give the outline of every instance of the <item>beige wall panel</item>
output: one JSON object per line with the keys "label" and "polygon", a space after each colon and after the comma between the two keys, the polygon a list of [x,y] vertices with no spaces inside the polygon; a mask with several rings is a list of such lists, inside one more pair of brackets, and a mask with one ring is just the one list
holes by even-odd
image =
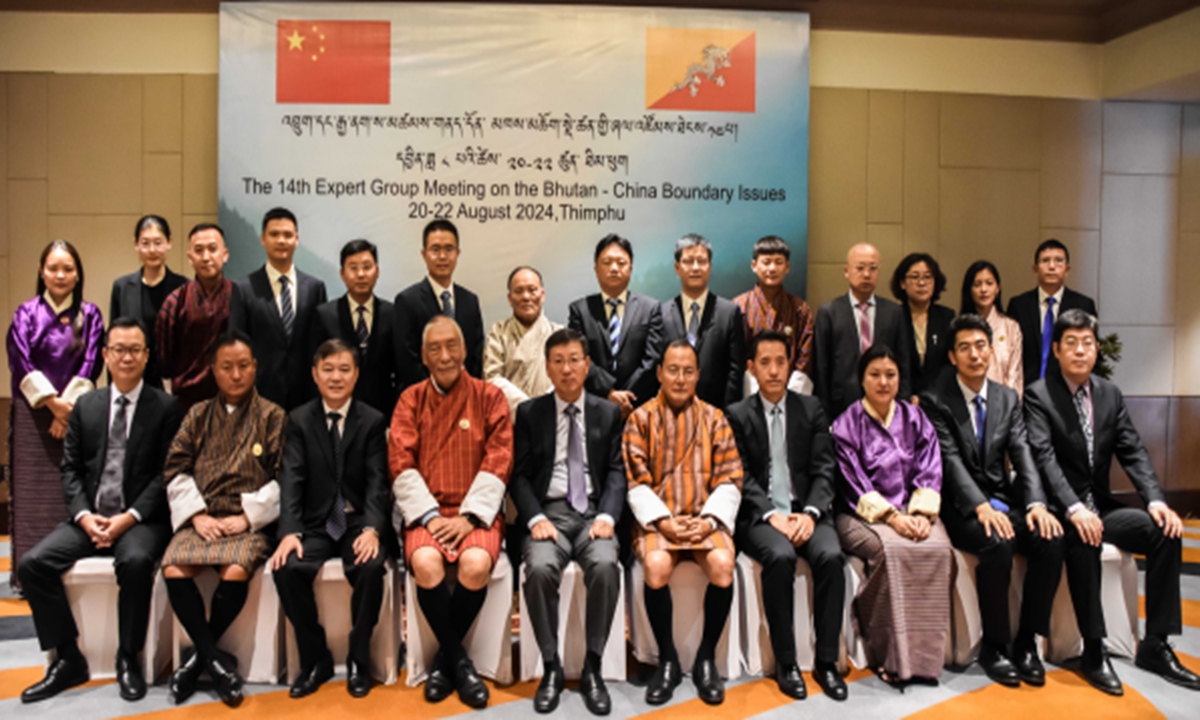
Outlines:
{"label": "beige wall panel", "polygon": [[47,74],[8,74],[7,131],[8,177],[20,179],[44,179],[47,175]]}
{"label": "beige wall panel", "polygon": [[148,152],[182,152],[182,142],[183,75],[145,75],[143,79],[143,102],[142,106],[143,126],[143,151]]}
{"label": "beige wall panel", "polygon": [[903,247],[903,226],[896,224],[868,224],[867,241],[876,247],[880,252],[880,276],[878,281],[877,292],[883,296],[892,299],[891,291],[888,287],[893,271],[905,254]]}
{"label": "beige wall panel", "polygon": [[868,184],[867,191],[868,223],[899,223],[903,221],[903,170],[905,98],[904,93],[889,91],[871,91],[869,97]]}
{"label": "beige wall panel", "polygon": [[808,267],[808,295],[806,299],[815,314],[820,306],[837,296],[848,292],[848,287],[844,272],[844,260],[840,263],[810,263]]}
{"label": "beige wall panel", "polygon": [[1140,326],[1108,324],[1101,326],[1101,334],[1117,333],[1122,342],[1122,361],[1115,367],[1112,379],[1126,396],[1159,396],[1172,394],[1172,385],[1174,358],[1174,329],[1170,326]]}
{"label": "beige wall panel", "polygon": [[940,96],[932,94],[910,92],[905,94],[903,178],[903,217],[904,221],[903,242],[904,252],[936,252],[939,234],[939,132]]}
{"label": "beige wall panel", "polygon": [[142,214],[156,214],[164,217],[171,226],[174,240],[172,250],[168,257],[168,263],[173,269],[178,267],[182,257],[182,247],[186,238],[187,228],[182,227],[182,156],[178,154],[148,154],[143,156],[143,189]]}
{"label": "beige wall panel", "polygon": [[1166,176],[1105,175],[1102,202],[1101,259],[1098,310],[1107,323],[1123,325],[1166,325],[1173,324],[1174,284],[1178,227],[1177,178]]}
{"label": "beige wall panel", "polygon": [[839,263],[844,261],[846,249],[866,239],[866,222],[868,118],[868,92],[859,90],[813,89],[812,94],[810,136],[809,258],[812,263]]}
{"label": "beige wall panel", "polygon": [[1102,106],[1099,102],[1044,100],[1042,104],[1041,224],[1045,227],[1098,229],[1100,220],[1100,194],[1102,155]]}
{"label": "beige wall panel", "polygon": [[1184,232],[1200,232],[1200,104],[1184,105],[1183,112],[1183,133],[1180,192],[1180,230]]}
{"label": "beige wall panel", "polygon": [[78,249],[86,270],[85,300],[95,304],[103,311],[107,323],[112,284],[115,279],[136,269],[138,262],[129,235],[139,215],[51,215],[48,221],[49,235],[70,240]]}
{"label": "beige wall panel", "polygon": [[1104,150],[1104,173],[1149,174],[1162,174],[1173,175],[1179,172],[1181,136],[1181,106],[1176,104],[1109,102],[1104,104]]}
{"label": "beige wall panel", "polygon": [[[0,257],[8,257],[7,201],[5,186],[8,175],[7,168],[7,77],[4,73],[0,73]],[[4,275],[0,277],[6,278],[8,276]]]}
{"label": "beige wall panel", "polygon": [[[1066,284],[1071,288],[1097,300],[1099,289],[1099,277],[1101,261],[1100,244],[1100,230],[1080,230],[1057,228],[1042,228],[1039,241],[1050,238],[1058,239],[1066,245],[1070,253],[1071,265]],[[1023,257],[1024,265],[1014,282],[1006,283],[1013,291],[1006,290],[1006,297],[1033,287],[1036,282],[1036,276],[1032,268],[1035,246],[1027,249]]]}
{"label": "beige wall panel", "polygon": [[45,180],[8,180],[7,185],[7,199],[9,210],[8,224],[10,241],[8,300],[12,309],[35,294],[39,256],[49,239],[47,227],[47,192]]}
{"label": "beige wall panel", "polygon": [[961,278],[970,264],[979,259],[987,259],[995,264],[1005,282],[1005,296],[1010,297],[1032,284],[1026,280],[1031,265],[1029,258],[1039,240],[1039,174],[1035,171],[950,169],[941,171],[941,239],[936,257],[951,285],[961,287]]}
{"label": "beige wall panel", "polygon": [[[0,398],[11,397],[11,375],[9,370],[7,354],[7,343],[2,343],[0,347]],[[14,309],[9,300],[7,292],[0,292],[0,321],[6,329],[10,322]],[[7,284],[9,277],[9,258],[0,256],[0,279]]]}
{"label": "beige wall panel", "polygon": [[1200,285],[1195,279],[1196,268],[1200,267],[1200,232],[1182,232],[1180,238],[1176,267],[1175,356],[1173,394],[1200,396]]}
{"label": "beige wall panel", "polygon": [[217,211],[217,132],[218,88],[216,75],[184,75],[183,80],[183,209],[184,213],[216,215]]}
{"label": "beige wall panel", "polygon": [[1009,98],[993,96],[945,95],[941,103],[941,148],[940,159],[942,167],[992,168],[1001,169],[1037,169],[1041,168],[1040,100],[1028,98]]}
{"label": "beige wall panel", "polygon": [[139,76],[101,75],[53,75],[49,81],[49,208],[51,213],[137,213],[141,206],[142,169],[141,164],[141,118],[142,82]]}

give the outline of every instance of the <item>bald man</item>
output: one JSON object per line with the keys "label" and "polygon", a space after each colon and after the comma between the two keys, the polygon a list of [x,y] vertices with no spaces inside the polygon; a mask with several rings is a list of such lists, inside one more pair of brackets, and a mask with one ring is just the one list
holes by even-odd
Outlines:
{"label": "bald man", "polygon": [[[832,420],[863,396],[857,377],[856,370],[859,359],[865,350],[875,344],[885,344],[897,355],[901,369],[908,367],[908,353],[902,309],[898,304],[875,295],[880,269],[880,253],[873,245],[863,243],[850,247],[844,271],[849,287],[847,294],[836,297],[818,309],[815,323],[813,367],[816,393]],[[910,378],[902,374],[898,398],[910,398]]]}

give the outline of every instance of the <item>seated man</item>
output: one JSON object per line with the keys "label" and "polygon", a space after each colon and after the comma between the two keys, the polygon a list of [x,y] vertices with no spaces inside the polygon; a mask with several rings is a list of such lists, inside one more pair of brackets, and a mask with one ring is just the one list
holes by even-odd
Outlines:
{"label": "seated man", "polygon": [[[1000,684],[1017,687],[1021,681],[1038,687],[1045,684],[1045,670],[1037,654],[1036,635],[1048,636],[1053,601],[1061,580],[1064,549],[1061,523],[1047,510],[1045,494],[1029,447],[1021,401],[1016,391],[986,378],[992,357],[992,330],[990,324],[978,315],[970,314],[957,317],[948,328],[949,358],[957,373],[945,373],[920,395],[920,405],[938,433],[943,469],[943,495],[940,516],[954,546],[978,556],[976,572],[977,594],[983,625],[983,642],[978,662],[989,677]],[[1009,592],[1014,552],[1027,556],[1029,563],[1025,577],[1019,628],[1014,642],[1010,625]],[[1010,481],[1006,458],[1016,474],[1016,482]]]}
{"label": "seated man", "polygon": [[[172,609],[195,646],[195,653],[170,676],[169,689],[172,701],[180,704],[193,694],[200,671],[207,669],[222,701],[233,708],[242,702],[242,681],[233,658],[217,649],[217,642],[241,612],[247,598],[248,582],[259,565],[267,559],[275,540],[272,526],[279,514],[279,476],[286,419],[284,410],[255,392],[256,363],[248,336],[234,329],[216,338],[211,363],[219,394],[192,407],[169,448],[164,471],[174,534],[161,561]],[[194,579],[206,567],[215,567],[221,580],[213,596],[207,621],[204,602]]]}
{"label": "seated man", "polygon": [[[1178,515],[1168,507],[1146,449],[1130,419],[1121,391],[1113,384],[1092,374],[1099,347],[1096,317],[1076,308],[1063,311],[1054,323],[1051,348],[1059,365],[1047,369],[1045,377],[1025,387],[1025,411],[1031,449],[1049,494],[1065,520],[1065,561],[1069,588],[1084,646],[1081,668],[1084,678],[1096,688],[1113,695],[1123,695],[1123,688],[1106,655],[1103,642],[1106,632],[1101,597],[1101,544],[1105,542],[1146,557],[1145,634],[1137,650],[1136,665],[1188,689],[1200,690],[1200,677],[1180,664],[1166,638],[1182,632],[1180,579],[1183,525]],[[1115,455],[1146,506],[1145,510],[1125,506],[1113,496],[1109,477]]]}
{"label": "seated man", "polygon": [[313,582],[327,559],[340,556],[347,581],[354,587],[350,610],[352,622],[347,663],[347,689],[353,697],[365,697],[370,689],[370,643],[383,601],[386,552],[379,540],[390,518],[386,438],[387,422],[381,412],[353,397],[359,373],[356,350],[338,338],[322,342],[315,353],[312,374],[320,396],[289,413],[281,479],[280,543],[270,562],[280,602],[294,628],[300,656],[300,671],[289,692],[294,699],[310,695],[333,676],[334,666],[314,599]]}
{"label": "seated man", "polygon": [[803,700],[808,692],[797,662],[794,629],[794,588],[797,557],[805,558],[812,570],[816,660],[813,675],[828,697],[839,701],[847,698],[847,688],[837,669],[845,599],[845,563],[833,519],[835,456],[828,420],[818,399],[787,390],[794,367],[789,351],[791,338],[782,332],[766,329],[751,339],[748,369],[758,389],[757,393],[728,407],[727,413],[746,475],[743,485],[744,497],[738,518],[737,545],[762,565],[762,599],[776,664],[776,681],[782,693]]}
{"label": "seated man", "polygon": [[562,326],[549,320],[543,313],[545,294],[540,273],[534,267],[520,266],[509,274],[507,298],[513,312],[511,316],[493,325],[486,338],[483,363],[483,379],[493,383],[504,392],[514,419],[517,406],[531,397],[544,395],[552,389],[546,370],[543,354],[546,339]]}
{"label": "seated man", "polygon": [[[440,645],[426,681],[424,693],[428,702],[440,702],[456,689],[463,703],[477,709],[485,707],[490,694],[461,645],[483,605],[492,571],[501,549],[504,519],[500,512],[512,463],[512,428],[506,398],[498,387],[469,375],[464,368],[468,348],[457,322],[445,315],[435,315],[424,328],[421,355],[430,376],[403,391],[393,415],[389,440],[389,463],[396,502],[406,528],[404,540],[408,566],[417,585],[417,598],[422,612]],[[457,564],[457,587],[452,596],[445,576],[447,564]]]}
{"label": "seated man", "polygon": [[708,704],[722,703],[725,687],[714,663],[716,647],[730,614],[735,556],[732,534],[741,498],[742,468],[733,434],[721,411],[695,397],[699,375],[697,354],[685,339],[669,343],[657,371],[660,394],[633,412],[623,432],[623,450],[628,481],[628,503],[636,521],[632,546],[645,571],[644,597],[647,614],[659,651],[659,665],[646,690],[646,703],[657,706],[669,701],[682,676],[673,636],[673,603],[668,582],[677,563],[689,555],[710,579],[704,602],[704,630],[691,673],[701,699]]}
{"label": "seated man", "polygon": [[558,653],[559,589],[564,568],[573,560],[581,566],[588,591],[585,628],[587,652],[579,686],[586,706],[593,714],[606,715],[611,711],[611,701],[601,675],[601,659],[620,600],[620,568],[614,528],[624,506],[626,483],[621,453],[622,424],[619,406],[583,391],[589,364],[586,335],[566,327],[555,332],[545,341],[546,368],[554,391],[519,405],[515,429],[515,464],[509,490],[518,511],[518,526],[530,529],[523,548],[526,578],[525,593],[532,625],[546,668],[533,704],[536,711],[544,714],[556,709],[564,683],[564,673]]}
{"label": "seated man", "polygon": [[111,385],[80,396],[71,412],[64,442],[63,487],[70,516],[21,558],[17,572],[31,610],[42,650],[56,650],[56,660],[48,666],[45,678],[22,692],[22,703],[46,699],[89,679],[88,666],[75,641],[79,634],[61,577],[79,559],[94,556],[112,556],[118,587],[118,649],[115,669],[122,699],[133,701],[143,698],[147,689],[137,657],[143,648],[151,609],[151,595],[157,562],[170,536],[161,472],[168,448],[181,421],[177,400],[142,381],[151,352],[139,320],[122,316],[111,323],[102,352],[111,376]]}

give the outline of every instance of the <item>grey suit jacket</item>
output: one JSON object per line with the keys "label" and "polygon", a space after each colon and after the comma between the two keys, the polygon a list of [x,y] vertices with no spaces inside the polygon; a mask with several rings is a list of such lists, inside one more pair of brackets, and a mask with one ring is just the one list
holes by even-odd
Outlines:
{"label": "grey suit jacket", "polygon": [[[709,292],[702,313],[695,347],[699,361],[700,375],[696,390],[696,395],[706,402],[722,409],[742,398],[744,373],[746,369],[744,320],[741,309],[730,301]],[[683,296],[678,296],[672,300],[662,303],[663,337],[661,344],[664,349],[671,341],[687,338],[687,314],[683,305]]]}

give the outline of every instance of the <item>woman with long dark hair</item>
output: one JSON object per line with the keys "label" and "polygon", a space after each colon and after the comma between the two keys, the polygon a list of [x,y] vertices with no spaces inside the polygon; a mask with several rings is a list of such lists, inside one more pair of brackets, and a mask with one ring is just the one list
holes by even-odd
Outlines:
{"label": "woman with long dark hair", "polygon": [[67,516],[60,470],[68,417],[77,397],[93,389],[103,364],[101,358],[104,329],[102,314],[96,306],[83,300],[84,272],[78,251],[68,242],[60,239],[49,243],[40,255],[37,295],[17,308],[7,335],[7,351],[12,384],[10,445],[12,466],[12,558],[18,559]]}
{"label": "woman with long dark hair", "polygon": [[960,312],[964,314],[973,313],[985,319],[991,327],[993,335],[992,356],[987,375],[989,379],[1014,389],[1019,395],[1023,395],[1024,377],[1022,360],[1023,338],[1019,323],[1000,311],[1003,306],[999,271],[990,261],[980,260],[972,264],[965,273],[961,291]]}
{"label": "woman with long dark hair", "polygon": [[900,302],[904,312],[910,367],[901,369],[909,378],[913,398],[936,381],[939,374],[948,364],[948,329],[955,316],[954,310],[937,303],[948,283],[935,258],[925,253],[910,253],[898,264],[891,280],[891,291]]}

